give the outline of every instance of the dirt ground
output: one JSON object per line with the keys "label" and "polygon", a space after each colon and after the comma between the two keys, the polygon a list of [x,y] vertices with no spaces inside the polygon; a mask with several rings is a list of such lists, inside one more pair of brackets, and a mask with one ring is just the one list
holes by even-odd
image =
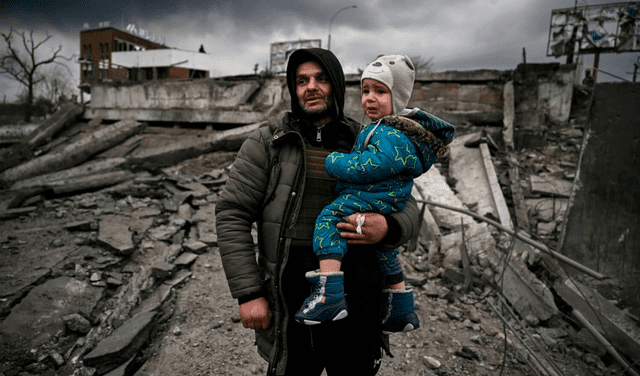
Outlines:
{"label": "dirt ground", "polygon": [[[192,275],[186,284],[174,289],[172,297],[163,307],[165,319],[158,323],[150,342],[136,361],[142,366],[123,374],[150,375],[259,375],[266,373],[267,365],[256,352],[253,331],[243,328],[239,319],[237,303],[229,293],[217,248],[213,247],[199,256],[191,268]],[[503,372],[504,332],[503,323],[485,302],[466,304],[460,300],[473,301],[480,296],[482,289],[458,298],[443,290],[445,283],[435,267],[428,285],[415,288],[416,303],[422,327],[414,332],[392,335],[391,340],[393,358],[385,358],[379,375],[500,375],[527,376],[536,374],[527,363],[522,347],[511,331],[506,331],[509,344]],[[105,214],[140,205],[154,206],[154,201],[147,199],[118,199],[99,193],[87,193],[79,195],[49,199],[45,197],[34,204],[38,210],[20,218],[0,221],[0,283],[17,283],[31,270],[30,263],[41,257],[52,258],[51,272],[42,274],[36,285],[57,276],[68,275],[88,281],[92,273],[65,267],[65,250],[85,245],[95,245],[96,231],[74,232],[62,230],[69,221],[94,220]],[[46,357],[53,352],[66,356],[82,335],[64,330],[36,348],[28,344],[8,340],[0,350],[0,376],[45,374],[50,375],[91,375],[91,370],[75,370],[67,365],[60,367]],[[616,368],[594,360],[565,338],[557,338],[543,346],[566,376],[614,375]],[[229,154],[220,159],[204,156],[183,163],[168,171],[187,174],[199,174],[229,163]],[[118,288],[108,287],[92,315],[95,320],[110,307]],[[13,307],[23,296],[0,299],[3,321]],[[529,327],[528,332],[538,339],[544,336],[546,328]],[[425,253],[403,254],[410,263],[424,259]],[[129,261],[125,259],[107,268],[121,271]],[[555,326],[570,333],[575,329],[564,327],[559,320]],[[440,363],[439,367],[429,366],[427,356]],[[516,321],[509,321],[521,335],[522,329]],[[499,305],[496,298],[491,297],[492,304]]]}

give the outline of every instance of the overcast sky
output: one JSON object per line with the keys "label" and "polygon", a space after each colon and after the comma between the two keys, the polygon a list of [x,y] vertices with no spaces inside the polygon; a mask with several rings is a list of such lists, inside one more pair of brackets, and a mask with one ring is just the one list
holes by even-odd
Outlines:
{"label": "overcast sky", "polygon": [[[130,23],[158,36],[168,46],[197,52],[201,44],[214,58],[215,64],[211,69],[212,76],[252,74],[256,62],[262,71],[268,63],[271,43],[303,39],[322,39],[322,47],[326,48],[331,17],[340,9],[355,4],[357,8],[342,11],[336,16],[331,29],[331,49],[341,61],[347,73],[362,69],[380,53],[418,55],[426,59],[433,58],[432,69],[437,71],[483,69],[515,69],[522,60],[525,48],[527,63],[566,62],[566,57],[556,58],[546,56],[551,9],[573,7],[576,0],[351,0],[347,2],[335,0],[300,2],[277,0],[259,2],[243,0],[186,1],[150,0],[129,1],[113,0],[107,2],[94,0],[49,1],[35,0],[0,0],[0,31],[6,33],[10,27],[23,31],[36,30],[36,41],[44,37],[45,31],[54,37],[41,49],[44,54],[62,44],[65,56],[79,55],[79,34],[86,22],[93,29],[101,22],[109,21],[111,26],[124,29]],[[600,69],[628,80],[640,53],[601,54]],[[0,77],[0,88],[7,101],[15,100],[17,85],[5,77]],[[79,72],[78,64],[70,63],[75,88]],[[580,0],[578,5],[605,4],[609,1]],[[605,74],[599,74],[598,81],[620,81]],[[593,65],[593,55],[584,55],[583,65]]]}

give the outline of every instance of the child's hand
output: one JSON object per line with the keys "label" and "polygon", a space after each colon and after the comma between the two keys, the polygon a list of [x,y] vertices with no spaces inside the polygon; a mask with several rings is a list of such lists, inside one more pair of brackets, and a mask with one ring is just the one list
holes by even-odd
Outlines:
{"label": "child's hand", "polygon": [[[340,236],[344,238],[348,239],[348,244],[377,244],[385,237],[388,231],[388,226],[385,218],[383,215],[376,213],[357,213],[344,218],[345,222],[341,222],[337,224],[337,228],[341,230]],[[360,227],[361,229],[361,233],[357,233],[358,225],[358,217],[362,215],[364,219]]]}

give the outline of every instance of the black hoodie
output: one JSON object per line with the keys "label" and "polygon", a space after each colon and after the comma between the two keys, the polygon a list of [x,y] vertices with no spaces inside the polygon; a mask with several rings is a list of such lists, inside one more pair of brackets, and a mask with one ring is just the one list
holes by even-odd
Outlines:
{"label": "black hoodie", "polygon": [[296,86],[296,74],[298,66],[309,61],[315,61],[321,66],[329,78],[332,89],[332,93],[334,100],[334,108],[337,110],[336,119],[341,121],[345,115],[343,111],[345,98],[345,79],[342,67],[338,59],[331,51],[319,48],[310,48],[308,49],[300,49],[295,51],[290,55],[287,67],[287,81],[288,87],[291,97],[291,108],[294,115],[300,119],[304,119],[305,117],[297,99]]}

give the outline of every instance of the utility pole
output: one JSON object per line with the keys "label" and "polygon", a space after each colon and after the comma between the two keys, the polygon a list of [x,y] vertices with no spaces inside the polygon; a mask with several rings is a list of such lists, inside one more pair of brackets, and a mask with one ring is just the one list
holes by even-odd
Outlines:
{"label": "utility pole", "polygon": [[331,30],[332,24],[337,15],[341,12],[348,9],[354,9],[358,7],[356,5],[352,5],[352,6],[342,8],[335,13],[334,14],[331,19],[330,24],[328,38],[328,48],[326,49],[330,50],[331,48]]}

